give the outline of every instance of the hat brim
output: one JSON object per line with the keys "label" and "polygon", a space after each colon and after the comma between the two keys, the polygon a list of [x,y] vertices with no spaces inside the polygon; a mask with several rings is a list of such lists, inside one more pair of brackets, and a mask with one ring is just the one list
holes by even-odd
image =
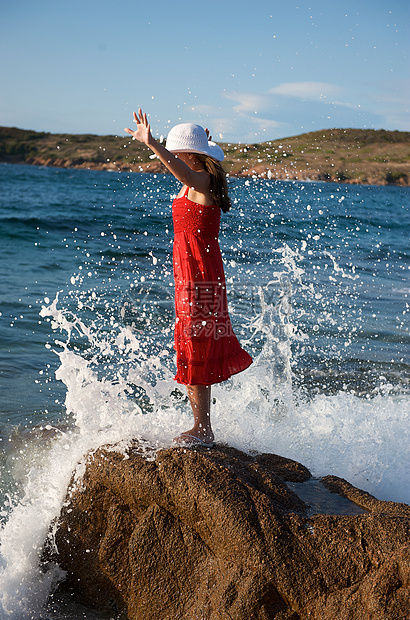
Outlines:
{"label": "hat brim", "polygon": [[218,161],[224,161],[224,154],[222,149],[215,143],[211,141],[208,141],[208,147],[202,150],[198,150],[191,148],[184,149],[182,148],[168,149],[169,151],[174,153],[181,152],[185,152],[202,154],[210,156]]}

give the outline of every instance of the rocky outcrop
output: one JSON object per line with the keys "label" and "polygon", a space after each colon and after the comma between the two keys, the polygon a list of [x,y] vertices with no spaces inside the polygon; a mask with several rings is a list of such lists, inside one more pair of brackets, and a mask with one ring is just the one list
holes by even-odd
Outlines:
{"label": "rocky outcrop", "polygon": [[357,169],[332,169],[323,165],[315,166],[310,166],[306,164],[302,166],[292,163],[288,165],[278,164],[274,166],[265,163],[255,164],[244,167],[233,176],[250,177],[284,181],[322,181],[357,185],[361,184],[386,186],[391,185],[406,187],[410,185],[410,166],[390,164],[388,172],[385,165],[366,162],[361,164]]}
{"label": "rocky outcrop", "polygon": [[101,448],[88,457],[85,473],[80,483],[73,480],[62,511],[56,535],[57,561],[68,573],[66,584],[89,605],[101,608],[124,610],[130,620],[192,620],[196,618],[215,620],[333,620],[406,620],[410,606],[410,506],[379,501],[334,476],[324,479],[328,488],[350,498],[369,512],[357,516],[309,515],[307,507],[291,488],[311,478],[308,470],[300,464],[272,454],[248,455],[226,446],[193,449],[178,447],[146,454],[137,442],[125,456],[111,447]]}
{"label": "rocky outcrop", "polygon": [[56,158],[47,158],[37,156],[26,159],[25,163],[30,165],[74,169],[101,170],[119,171],[143,173],[168,174],[168,170],[158,159],[147,163],[134,163],[120,164],[116,162],[98,162],[85,160]]}

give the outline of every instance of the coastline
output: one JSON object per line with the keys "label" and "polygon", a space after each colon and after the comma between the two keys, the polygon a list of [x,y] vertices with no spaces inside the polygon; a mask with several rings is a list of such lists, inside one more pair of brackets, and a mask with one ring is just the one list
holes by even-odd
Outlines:
{"label": "coastline", "polygon": [[[290,165],[271,166],[262,164],[258,164],[241,169],[237,172],[228,172],[228,176],[240,178],[255,178],[286,181],[318,182],[317,181],[359,185],[393,186],[410,187],[410,164],[409,167],[409,174],[389,181],[377,166],[359,178],[344,177],[338,172],[331,174],[324,172],[319,169],[300,168]],[[34,158],[27,161],[17,163],[24,163],[30,165],[71,169],[100,170],[120,172],[163,174],[169,174],[168,170],[159,162],[120,164],[114,162],[106,163],[99,163],[87,161],[75,165],[71,160]]]}
{"label": "coastline", "polygon": [[[376,130],[334,129],[308,133],[284,139],[252,144],[233,144],[221,143],[225,156],[224,167],[228,175],[234,177],[305,181],[324,181],[349,184],[410,186],[410,132]],[[166,168],[157,160],[151,159],[149,150],[126,137],[43,133],[14,128],[0,127],[0,163],[20,163],[49,167],[116,171],[121,172],[167,174]]]}

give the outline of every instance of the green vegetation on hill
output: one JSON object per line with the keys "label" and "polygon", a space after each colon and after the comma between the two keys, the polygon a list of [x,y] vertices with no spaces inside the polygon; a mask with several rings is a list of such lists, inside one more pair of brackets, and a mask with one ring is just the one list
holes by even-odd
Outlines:
{"label": "green vegetation on hill", "polygon": [[[410,185],[410,132],[350,129],[332,129],[308,133],[284,139],[254,144],[222,144],[226,157],[224,165],[229,174],[244,176],[266,176],[270,178],[293,179],[332,180],[341,182]],[[88,134],[81,135],[41,133],[14,128],[0,127],[0,161],[66,167],[77,167],[99,169],[114,169],[157,172],[163,170],[159,162],[150,160],[150,150],[126,136],[100,136]]]}
{"label": "green vegetation on hill", "polygon": [[308,133],[280,140],[242,146],[228,145],[226,149],[226,160],[230,163],[232,174],[239,174],[245,165],[249,173],[254,168],[256,174],[263,174],[263,169],[280,170],[287,173],[289,178],[309,178],[361,183],[372,182],[380,183],[399,182],[406,185],[410,180],[410,132],[350,129],[332,129]]}
{"label": "green vegetation on hill", "polygon": [[61,162],[70,162],[70,167],[78,166],[85,163],[102,164],[109,162],[116,162],[119,166],[136,161],[149,161],[149,154],[148,150],[136,142],[132,142],[132,149],[129,149],[130,140],[127,136],[123,138],[110,135],[102,136],[87,134],[62,134],[40,133],[13,128],[0,127],[0,161],[7,162],[35,163],[35,160],[42,160],[49,165],[62,165]]}

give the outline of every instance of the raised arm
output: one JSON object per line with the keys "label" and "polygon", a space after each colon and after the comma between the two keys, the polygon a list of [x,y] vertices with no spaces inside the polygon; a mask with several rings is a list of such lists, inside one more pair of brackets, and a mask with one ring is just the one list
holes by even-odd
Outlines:
{"label": "raised arm", "polygon": [[126,132],[131,135],[137,140],[147,145],[160,160],[175,177],[184,184],[195,189],[199,193],[206,193],[209,191],[210,181],[209,174],[204,171],[194,171],[184,162],[158,142],[152,136],[146,113],[143,113],[140,107],[138,115],[134,112],[133,114],[137,127],[134,131],[129,128],[125,128]]}

